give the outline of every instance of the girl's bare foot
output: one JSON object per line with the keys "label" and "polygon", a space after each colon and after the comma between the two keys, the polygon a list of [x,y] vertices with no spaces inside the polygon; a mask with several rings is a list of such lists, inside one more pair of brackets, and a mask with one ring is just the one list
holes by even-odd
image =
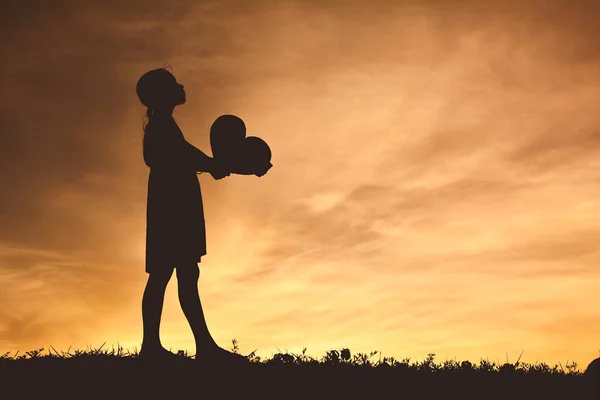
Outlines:
{"label": "girl's bare foot", "polygon": [[175,360],[180,357],[169,351],[162,346],[158,347],[152,347],[146,346],[145,348],[143,345],[138,357],[143,360],[158,361],[162,361]]}

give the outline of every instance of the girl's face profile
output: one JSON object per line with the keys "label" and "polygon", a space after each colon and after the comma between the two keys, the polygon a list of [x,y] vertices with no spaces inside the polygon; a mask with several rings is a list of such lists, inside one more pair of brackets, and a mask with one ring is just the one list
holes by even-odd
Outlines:
{"label": "girl's face profile", "polygon": [[183,105],[186,101],[186,94],[183,85],[177,82],[176,78],[171,74],[167,84],[168,86],[167,93],[169,93],[168,97],[172,99],[173,103],[176,105]]}

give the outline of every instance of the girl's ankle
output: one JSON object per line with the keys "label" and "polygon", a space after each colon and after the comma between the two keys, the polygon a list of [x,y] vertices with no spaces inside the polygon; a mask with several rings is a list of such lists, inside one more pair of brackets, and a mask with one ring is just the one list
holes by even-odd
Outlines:
{"label": "girl's ankle", "polygon": [[206,342],[208,343],[196,344],[196,349],[197,353],[204,353],[214,351],[218,349],[220,347],[214,342]]}
{"label": "girl's ankle", "polygon": [[152,351],[152,352],[156,351],[160,351],[165,350],[161,343],[143,343],[140,351]]}

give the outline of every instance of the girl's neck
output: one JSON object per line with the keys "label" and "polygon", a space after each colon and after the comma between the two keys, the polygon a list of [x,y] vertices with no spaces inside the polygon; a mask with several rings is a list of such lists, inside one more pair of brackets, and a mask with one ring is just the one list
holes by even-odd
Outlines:
{"label": "girl's neck", "polygon": [[155,110],[155,114],[157,117],[164,118],[169,117],[167,118],[172,118],[173,110],[174,112],[174,106],[173,108],[163,109],[159,109]]}

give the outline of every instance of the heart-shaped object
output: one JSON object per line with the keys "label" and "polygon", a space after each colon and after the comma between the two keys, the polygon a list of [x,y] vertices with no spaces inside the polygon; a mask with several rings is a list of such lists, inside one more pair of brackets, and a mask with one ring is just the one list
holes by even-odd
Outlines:
{"label": "heart-shaped object", "polygon": [[246,137],[246,126],[242,119],[234,115],[228,115],[219,116],[213,123],[210,130],[210,141],[213,157],[223,160],[231,167],[231,172],[245,175],[265,173],[272,165],[270,162],[272,155],[271,150],[267,143],[262,139],[254,136]]}

